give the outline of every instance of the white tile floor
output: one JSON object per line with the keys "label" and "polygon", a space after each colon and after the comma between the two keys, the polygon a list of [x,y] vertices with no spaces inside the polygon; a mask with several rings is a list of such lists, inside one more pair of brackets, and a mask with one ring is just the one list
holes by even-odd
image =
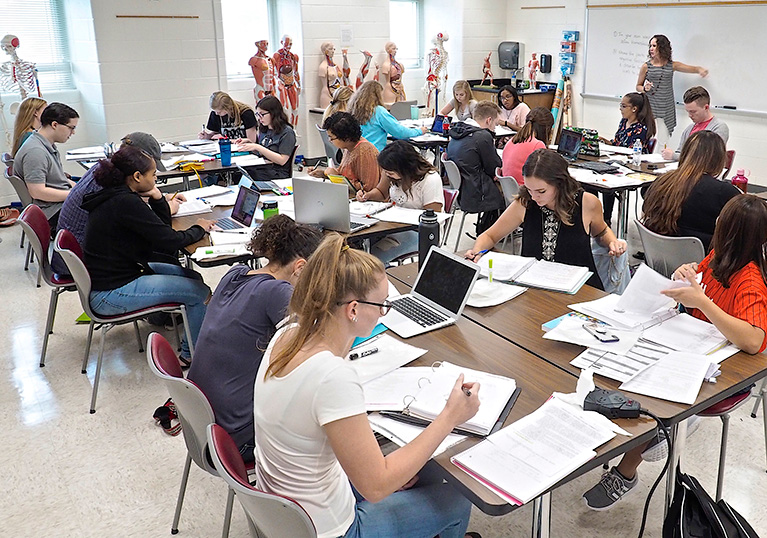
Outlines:
{"label": "white tile floor", "polygon": [[[0,229],[0,274],[2,278],[3,329],[0,333],[0,349],[6,350],[0,359],[0,427],[5,455],[1,473],[4,494],[0,500],[0,536],[17,537],[47,536],[68,537],[114,536],[157,537],[168,536],[185,454],[183,439],[167,437],[152,421],[152,412],[168,398],[163,386],[149,371],[144,354],[138,353],[131,326],[119,327],[109,333],[96,415],[89,415],[88,406],[95,366],[91,360],[87,376],[79,374],[87,326],[73,323],[82,310],[74,292],[62,295],[44,369],[37,367],[50,290],[35,287],[35,265],[30,272],[23,272],[23,252],[19,247],[19,226]],[[638,491],[608,513],[591,512],[581,503],[581,494],[599,479],[600,470],[594,470],[553,493],[553,537],[633,537],[638,531],[641,509],[650,485],[661,468],[661,463],[641,465]],[[750,406],[738,410],[731,421],[725,497],[747,518],[759,533],[767,535],[767,477],[761,412],[756,420],[749,418]],[[224,483],[193,466],[180,526],[181,537],[210,537],[220,535],[226,492]],[[706,418],[688,442],[685,470],[697,476],[712,493],[715,488],[720,421]],[[529,536],[530,508],[526,506],[504,517],[492,518],[475,510],[470,527],[488,537]],[[660,487],[651,506],[647,537],[660,537],[663,491]],[[241,509],[235,506],[231,537],[247,537],[247,526]],[[202,270],[207,282],[214,287],[224,270]],[[461,249],[469,248],[472,240],[463,236]],[[142,332],[145,338],[150,326],[142,324]]]}

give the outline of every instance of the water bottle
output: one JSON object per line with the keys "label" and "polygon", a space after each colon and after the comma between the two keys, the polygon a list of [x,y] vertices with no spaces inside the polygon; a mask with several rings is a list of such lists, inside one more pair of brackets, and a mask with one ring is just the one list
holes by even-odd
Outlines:
{"label": "water bottle", "polygon": [[745,169],[737,169],[736,174],[731,180],[731,183],[743,192],[743,193],[747,193],[748,182],[748,178],[745,174]]}
{"label": "water bottle", "polygon": [[231,141],[227,138],[219,139],[220,156],[221,164],[222,166],[227,167],[231,166]]}
{"label": "water bottle", "polygon": [[262,206],[263,214],[264,221],[270,218],[279,214],[278,204],[277,201],[265,201]]}
{"label": "water bottle", "polygon": [[432,245],[439,246],[440,238],[440,231],[436,213],[431,208],[423,212],[419,218],[419,230],[418,251],[419,255],[418,259],[419,267],[425,260],[430,248]]}
{"label": "water bottle", "polygon": [[640,166],[641,162],[642,148],[642,143],[638,138],[634,143],[632,149],[632,164],[635,166]]}

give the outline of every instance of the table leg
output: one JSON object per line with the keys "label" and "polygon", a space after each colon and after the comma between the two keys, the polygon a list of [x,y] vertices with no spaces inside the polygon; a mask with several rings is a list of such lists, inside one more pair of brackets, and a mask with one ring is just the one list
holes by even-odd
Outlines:
{"label": "table leg", "polygon": [[664,507],[664,519],[673,501],[676,479],[677,466],[681,464],[681,457],[684,451],[687,435],[687,421],[685,420],[674,425],[669,428],[669,434],[673,447],[670,456],[671,461],[667,472],[666,489],[666,501]]}
{"label": "table leg", "polygon": [[550,534],[551,514],[551,491],[544,494],[533,500],[532,532],[531,534],[533,538],[549,538]]}
{"label": "table leg", "polygon": [[618,213],[617,232],[616,234],[618,239],[625,239],[627,234],[628,216],[628,191],[617,192],[618,202]]}

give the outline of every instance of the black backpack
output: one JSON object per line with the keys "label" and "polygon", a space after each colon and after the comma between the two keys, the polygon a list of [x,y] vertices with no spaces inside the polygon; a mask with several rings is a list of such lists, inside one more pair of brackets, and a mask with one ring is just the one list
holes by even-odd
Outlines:
{"label": "black backpack", "polygon": [[723,499],[715,502],[702,487],[696,478],[683,473],[677,467],[676,484],[673,501],[664,521],[662,538],[758,538],[758,535],[743,517],[728,504]]}

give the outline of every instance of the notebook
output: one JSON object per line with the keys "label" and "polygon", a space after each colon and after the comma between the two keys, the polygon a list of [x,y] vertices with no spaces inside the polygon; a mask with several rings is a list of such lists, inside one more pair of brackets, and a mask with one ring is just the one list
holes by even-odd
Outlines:
{"label": "notebook", "polygon": [[566,128],[562,130],[558,147],[556,151],[567,160],[573,162],[577,159],[582,142],[582,134]]}
{"label": "notebook", "polygon": [[306,224],[319,225],[324,228],[345,233],[353,233],[374,225],[379,220],[370,218],[358,217],[351,218],[349,203],[349,190],[347,185],[308,179],[294,178],[293,183],[294,202],[296,222]]}
{"label": "notebook", "polygon": [[482,276],[489,277],[490,273],[489,262],[493,260],[493,267],[492,272],[494,280],[512,282],[516,284],[572,294],[576,293],[593,273],[586,267],[576,266],[495,252],[488,252],[477,262]]}
{"label": "notebook", "polygon": [[260,196],[259,192],[247,187],[240,187],[232,211],[231,216],[221,218],[217,220],[214,226],[218,231],[229,230],[236,230],[255,227],[257,223],[254,217]]}
{"label": "notebook", "polygon": [[393,307],[387,315],[382,318],[381,322],[402,338],[407,338],[453,324],[460,315],[467,301],[480,270],[477,265],[436,246],[432,246],[421,266],[411,293],[391,299]]}

